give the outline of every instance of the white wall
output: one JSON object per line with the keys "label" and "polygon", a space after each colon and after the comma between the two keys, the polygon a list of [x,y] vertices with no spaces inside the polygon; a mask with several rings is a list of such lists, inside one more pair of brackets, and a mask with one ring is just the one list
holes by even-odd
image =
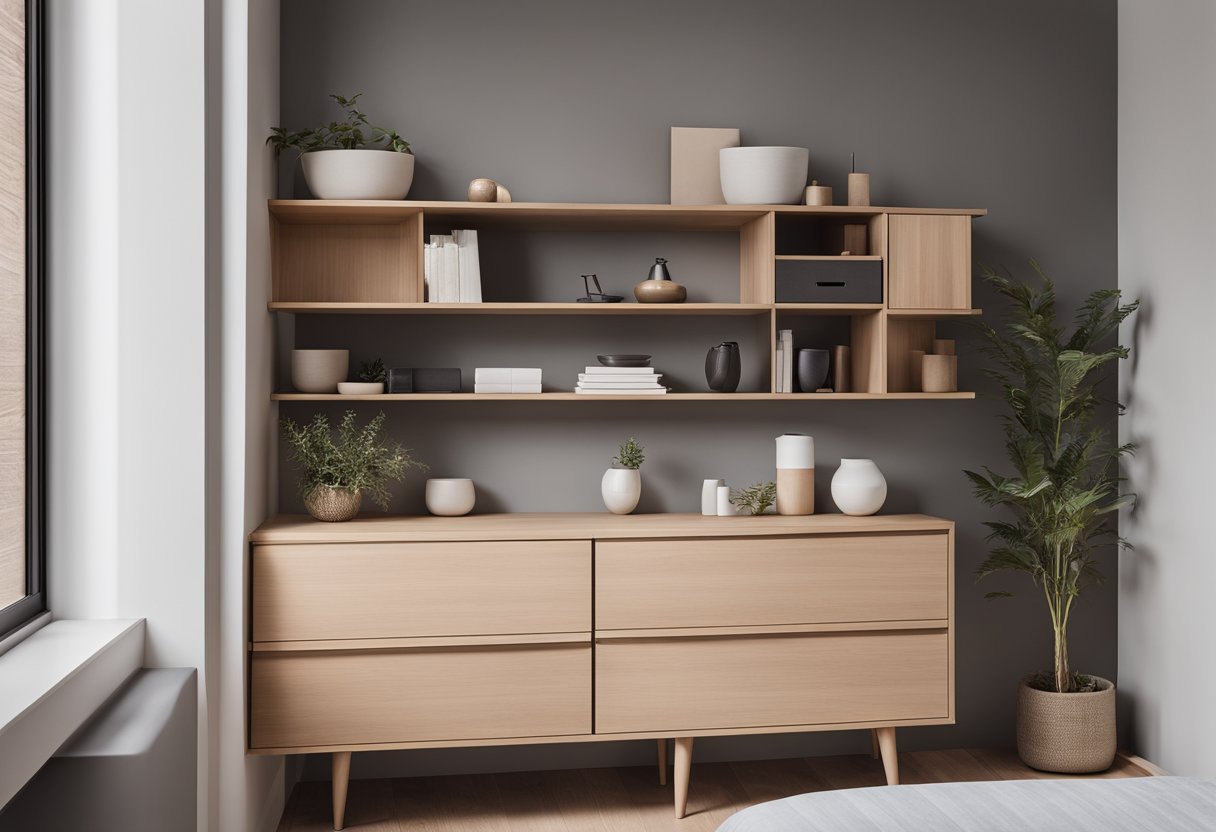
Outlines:
{"label": "white wall", "polygon": [[1129,466],[1130,488],[1141,496],[1137,508],[1121,520],[1121,531],[1137,548],[1120,556],[1119,675],[1124,722],[1135,750],[1175,774],[1216,777],[1216,711],[1211,706],[1211,691],[1216,688],[1216,629],[1211,624],[1212,591],[1216,584],[1216,553],[1212,544],[1212,473],[1216,468],[1213,420],[1216,413],[1216,376],[1212,361],[1212,313],[1216,306],[1216,286],[1211,249],[1216,221],[1216,3],[1206,0],[1119,0],[1119,284],[1128,297],[1141,297],[1144,306],[1122,338],[1134,348],[1121,379],[1122,400],[1131,407],[1120,428],[1124,441],[1140,442],[1141,450]]}

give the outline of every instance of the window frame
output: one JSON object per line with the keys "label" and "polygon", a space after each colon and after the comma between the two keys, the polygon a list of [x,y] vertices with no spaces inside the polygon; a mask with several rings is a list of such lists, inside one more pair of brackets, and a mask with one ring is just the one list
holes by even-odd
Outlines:
{"label": "window frame", "polygon": [[49,609],[46,576],[46,499],[45,467],[46,405],[45,376],[46,343],[45,330],[45,188],[44,165],[45,109],[43,105],[44,49],[43,0],[26,0],[25,39],[26,43],[25,104],[26,126],[25,142],[26,222],[26,368],[25,387],[26,527],[26,597],[0,610],[0,640],[13,633]]}

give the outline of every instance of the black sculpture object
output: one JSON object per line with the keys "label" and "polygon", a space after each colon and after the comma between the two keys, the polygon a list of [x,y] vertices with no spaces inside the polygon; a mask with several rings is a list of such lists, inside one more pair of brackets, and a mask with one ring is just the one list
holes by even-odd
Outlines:
{"label": "black sculpture object", "polygon": [[711,391],[725,393],[732,393],[736,391],[740,380],[741,370],[740,352],[737,342],[723,342],[709,350],[706,358],[705,369],[707,383]]}

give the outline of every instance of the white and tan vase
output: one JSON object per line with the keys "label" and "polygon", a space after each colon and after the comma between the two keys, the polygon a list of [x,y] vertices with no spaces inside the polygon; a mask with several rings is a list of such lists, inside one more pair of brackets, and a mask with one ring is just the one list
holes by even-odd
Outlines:
{"label": "white and tan vase", "polygon": [[1036,689],[1024,679],[1019,687],[1017,710],[1017,745],[1019,757],[1027,765],[1035,769],[1057,773],[1078,774],[1104,771],[1112,765],[1116,751],[1116,695],[1114,683],[1099,677],[1093,677],[1098,689],[1092,692],[1061,693]]}
{"label": "white and tan vase", "polygon": [[640,499],[641,491],[640,469],[610,468],[604,474],[601,485],[602,496],[606,508],[612,513],[622,515],[630,514],[636,507]]}
{"label": "white and tan vase", "polygon": [[347,488],[316,485],[304,498],[305,506],[311,516],[318,520],[328,522],[343,522],[353,519],[359,512],[362,496],[361,491]]}
{"label": "white and tan vase", "polygon": [[813,437],[801,434],[784,434],[776,438],[776,512],[781,515],[801,516],[814,514],[815,481],[815,449]]}

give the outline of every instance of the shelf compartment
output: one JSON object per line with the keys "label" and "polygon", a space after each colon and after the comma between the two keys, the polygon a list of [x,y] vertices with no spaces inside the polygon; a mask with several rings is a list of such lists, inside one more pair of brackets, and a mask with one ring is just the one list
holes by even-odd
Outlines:
{"label": "shelf compartment", "polygon": [[[789,329],[793,331],[794,362],[798,349],[815,348],[831,350],[832,346],[843,345],[850,347],[849,392],[828,394],[811,392],[784,393],[775,395],[798,398],[833,396],[870,396],[886,393],[886,381],[883,363],[883,345],[884,329],[881,305],[874,309],[844,309],[828,312],[796,306],[791,310],[783,305],[778,307],[774,330]],[[777,369],[776,342],[773,344],[773,390],[777,389]],[[798,385],[796,362],[791,376],[793,385]]]}
{"label": "shelf compartment", "polygon": [[280,402],[459,402],[522,401],[592,401],[601,402],[624,401],[628,402],[649,401],[800,401],[815,400],[838,401],[877,400],[963,400],[976,398],[974,392],[931,393],[792,393],[788,394],[766,393],[670,393],[665,395],[615,396],[600,396],[561,392],[550,392],[537,394],[484,394],[462,393],[412,394],[387,394],[364,396],[327,394],[273,393],[270,399]]}
{"label": "shelf compartment", "polygon": [[377,314],[400,315],[560,315],[723,316],[759,316],[769,313],[773,306],[767,304],[696,303],[672,304],[606,303],[473,303],[459,304],[417,303],[353,303],[303,302],[272,302],[268,304],[269,311],[303,314]]}
{"label": "shelf compartment", "polygon": [[272,298],[276,301],[311,302],[414,302],[422,300],[422,215],[413,211],[394,222],[332,223],[282,223],[272,217]]}

